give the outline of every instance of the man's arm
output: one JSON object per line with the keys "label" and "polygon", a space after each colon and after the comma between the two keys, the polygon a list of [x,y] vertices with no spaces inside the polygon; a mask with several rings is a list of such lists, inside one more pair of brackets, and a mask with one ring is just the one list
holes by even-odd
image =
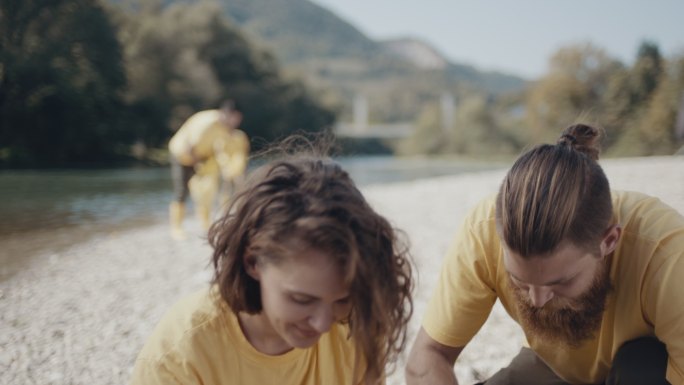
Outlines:
{"label": "man's arm", "polygon": [[421,326],[408,358],[408,363],[405,370],[406,385],[420,385],[424,384],[437,385],[458,385],[453,366],[463,347],[451,347],[440,343],[431,338]]}

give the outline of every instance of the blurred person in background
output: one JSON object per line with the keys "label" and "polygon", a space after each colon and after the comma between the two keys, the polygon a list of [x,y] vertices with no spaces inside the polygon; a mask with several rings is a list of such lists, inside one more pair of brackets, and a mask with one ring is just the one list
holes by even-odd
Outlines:
{"label": "blurred person in background", "polygon": [[250,147],[247,135],[239,129],[243,116],[239,105],[233,100],[227,100],[217,109],[201,111],[193,115],[184,123],[170,140],[169,145],[174,193],[174,197],[169,210],[172,236],[177,239],[186,238],[182,224],[186,209],[185,203],[189,194],[192,197],[197,216],[203,229],[209,229],[211,213],[215,199],[220,187],[220,178],[223,182],[221,203],[223,207],[228,201],[235,186],[243,177],[247,166]]}
{"label": "blurred person in background", "polygon": [[497,299],[525,333],[527,344],[507,367],[494,374],[485,384],[684,384],[684,216],[656,198],[635,192],[613,191],[598,161],[600,130],[578,123],[566,129],[555,145],[540,145],[521,155],[508,172],[497,195],[484,200],[467,215],[444,262],[440,278],[409,356],[406,374],[408,384],[457,384],[453,366],[460,353],[483,325]]}
{"label": "blurred person in background", "polygon": [[213,249],[214,278],[211,286],[179,302],[163,318],[136,359],[132,385],[170,384],[249,385],[381,384],[384,380],[387,363],[393,363],[406,342],[406,327],[412,313],[412,275],[407,247],[386,219],[372,209],[347,173],[337,163],[319,156],[292,155],[271,162],[252,172],[224,215],[209,229],[209,242]]}

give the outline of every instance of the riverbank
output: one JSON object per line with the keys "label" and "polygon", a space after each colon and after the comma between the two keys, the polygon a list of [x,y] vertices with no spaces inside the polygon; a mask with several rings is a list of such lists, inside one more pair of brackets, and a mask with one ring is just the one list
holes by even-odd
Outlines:
{"label": "riverbank", "polygon": [[[29,265],[0,282],[0,370],[3,374],[1,382],[9,384],[124,384],[128,382],[135,356],[159,318],[179,298],[204,286],[211,275],[207,262],[211,251],[199,234],[197,222],[190,220],[189,227],[194,236],[183,242],[172,242],[165,222],[129,229],[124,228],[54,250],[45,250],[32,258]],[[407,233],[411,241],[419,281],[414,294],[415,312],[410,326],[411,340],[415,334],[439,270],[442,257],[465,212],[481,198],[496,191],[505,171],[496,170],[383,185],[368,186],[362,189],[374,207]],[[684,213],[684,157],[658,157],[608,160],[603,163],[613,188],[643,191],[659,198]],[[522,335],[518,327],[509,320],[497,305],[481,332],[463,353],[455,369],[464,385],[486,377],[508,362],[521,346]],[[388,380],[388,384],[402,384],[403,371],[399,368]]]}
{"label": "riverbank", "polygon": [[[62,250],[66,246],[84,242],[91,238],[105,235],[132,227],[138,228],[165,220],[168,214],[168,204],[173,196],[169,168],[149,167],[130,168],[35,170],[18,170],[0,171],[0,219],[0,277],[0,281],[32,264],[32,259],[46,252]],[[501,162],[449,157],[416,157],[354,156],[335,158],[350,174],[361,188],[374,184],[382,184],[479,171],[498,169],[507,166]],[[259,159],[251,159],[250,170],[264,162]]]}

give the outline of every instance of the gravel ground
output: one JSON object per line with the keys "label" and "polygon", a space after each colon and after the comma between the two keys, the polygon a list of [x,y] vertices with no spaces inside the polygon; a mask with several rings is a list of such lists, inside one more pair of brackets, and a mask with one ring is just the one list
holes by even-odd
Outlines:
{"label": "gravel ground", "polygon": [[[190,220],[188,226],[193,236],[182,242],[172,242],[164,222],[141,228],[114,231],[98,237],[34,255],[26,266],[0,277],[0,384],[128,384],[134,359],[145,340],[166,309],[181,297],[207,284],[210,276],[208,265],[210,249],[199,233],[197,221]],[[481,198],[496,191],[505,171],[491,171],[480,173],[368,187],[363,190],[372,205],[407,233],[411,241],[418,278],[418,285],[414,294],[415,312],[409,331],[412,339],[418,329],[426,303],[437,277],[443,255],[466,211]],[[603,163],[613,188],[643,191],[659,198],[684,213],[684,156],[609,160]],[[468,384],[488,376],[506,364],[519,349],[523,339],[521,331],[497,304],[485,326],[463,353],[455,369],[462,384]],[[403,361],[388,379],[389,384],[403,384]],[[9,241],[0,246],[0,253],[16,252]]]}

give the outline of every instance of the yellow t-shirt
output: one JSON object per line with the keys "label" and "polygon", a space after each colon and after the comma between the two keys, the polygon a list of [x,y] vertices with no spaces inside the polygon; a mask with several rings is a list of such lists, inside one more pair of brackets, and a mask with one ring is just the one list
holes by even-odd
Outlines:
{"label": "yellow t-shirt", "polygon": [[169,142],[169,151],[182,165],[193,166],[193,156],[205,163],[216,162],[225,180],[229,180],[243,174],[246,168],[250,149],[248,137],[244,132],[234,128],[229,130],[221,121],[221,112],[217,110],[205,110],[192,115],[179,129]]}
{"label": "yellow t-shirt", "polygon": [[257,351],[247,340],[241,330],[237,317],[222,300],[215,289],[205,289],[178,302],[161,320],[141,351],[136,361],[131,384],[138,385],[171,384],[236,385],[290,384],[297,385],[332,384],[355,385],[362,381],[353,381],[355,356],[353,342],[348,337],[348,326],[336,323],[330,331],[322,336],[316,345],[306,349],[294,349],[282,355],[270,356]]}
{"label": "yellow t-shirt", "polygon": [[[668,353],[667,380],[673,384],[684,384],[684,217],[675,210],[655,198],[639,193],[613,191],[614,216],[623,229],[621,238],[613,256],[610,275],[615,290],[609,295],[600,329],[596,336],[575,349],[555,344],[548,344],[526,332],[528,344],[561,378],[570,383],[602,383],[609,372],[614,355],[623,343],[641,336],[655,336],[666,345]],[[503,264],[503,253],[495,222],[495,199],[491,196],[474,208],[467,217],[444,261],[440,278],[422,324],[427,333],[440,344],[456,347],[464,347],[478,331],[487,318],[497,297],[512,318],[518,322],[514,296],[507,288],[507,273]]]}

